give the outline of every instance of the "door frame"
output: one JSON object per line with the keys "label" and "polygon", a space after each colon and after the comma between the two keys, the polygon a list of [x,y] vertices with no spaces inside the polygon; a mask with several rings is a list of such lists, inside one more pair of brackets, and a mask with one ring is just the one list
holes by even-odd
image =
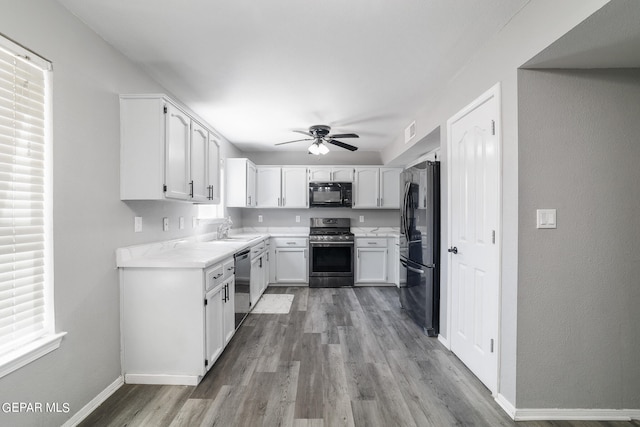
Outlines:
{"label": "door frame", "polygon": [[[495,137],[497,138],[496,146],[497,152],[497,205],[496,209],[498,217],[496,223],[496,242],[498,254],[495,266],[498,290],[498,299],[497,303],[498,311],[497,331],[495,331],[496,341],[496,379],[489,388],[494,397],[498,396],[500,389],[501,351],[502,297],[502,251],[503,247],[502,232],[503,227],[502,218],[502,209],[503,205],[502,196],[503,163],[502,152],[503,145],[502,130],[502,114],[501,83],[499,82],[447,120],[447,212],[447,243],[450,248],[452,239],[452,149],[451,128],[454,123],[467,114],[492,98],[497,99],[496,108]],[[452,296],[452,255],[448,252],[447,261],[447,308],[446,347],[451,351],[452,317],[452,309],[453,305]]]}

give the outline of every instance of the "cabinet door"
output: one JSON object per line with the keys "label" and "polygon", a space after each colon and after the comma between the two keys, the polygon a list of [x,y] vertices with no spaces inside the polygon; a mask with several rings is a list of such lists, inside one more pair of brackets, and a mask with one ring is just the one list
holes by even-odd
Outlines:
{"label": "cabinet door", "polygon": [[205,329],[206,339],[205,341],[206,353],[205,357],[207,362],[206,370],[210,369],[221,353],[225,344],[223,323],[224,307],[223,309],[224,300],[224,286],[219,286],[208,293],[206,297],[205,316]]}
{"label": "cabinet door", "polygon": [[166,131],[165,183],[166,187],[165,198],[186,199],[190,198],[189,185],[189,154],[190,126],[191,120],[186,114],[171,104],[167,103],[166,124]]}
{"label": "cabinet door", "polygon": [[389,208],[400,209],[400,179],[401,169],[395,168],[380,168],[380,201],[379,206],[383,208]]}
{"label": "cabinet door", "polygon": [[308,173],[309,177],[308,181],[327,182],[331,181],[331,176],[332,168],[328,167],[314,167],[309,169]]}
{"label": "cabinet door", "polygon": [[281,206],[291,208],[308,208],[308,186],[306,178],[307,168],[282,168],[282,189],[281,193],[282,195]]}
{"label": "cabinet door", "polygon": [[256,207],[256,167],[252,162],[247,162],[247,179],[246,183],[247,205],[245,206],[252,207]]}
{"label": "cabinet door", "polygon": [[354,168],[350,167],[346,168],[337,168],[332,168],[331,180],[337,182],[354,182]]}
{"label": "cabinet door", "polygon": [[235,332],[235,310],[234,306],[235,302],[234,295],[235,297],[235,278],[231,277],[226,281],[224,286],[225,298],[223,298],[223,309],[224,339],[225,346],[231,339]]}
{"label": "cabinet door", "polygon": [[207,169],[206,169],[208,141],[208,130],[196,122],[192,121],[191,126],[190,151],[190,171],[191,181],[190,181],[192,196],[192,200],[200,202],[207,202],[209,194],[207,186]]}
{"label": "cabinet door", "polygon": [[383,283],[387,282],[387,248],[356,248],[356,283]]}
{"label": "cabinet door", "polygon": [[254,307],[258,300],[259,299],[262,285],[263,273],[261,266],[261,260],[259,256],[251,261],[250,280],[250,297],[251,307]]}
{"label": "cabinet door", "polygon": [[256,206],[260,208],[272,208],[281,206],[281,167],[256,167]]}
{"label": "cabinet door", "polygon": [[379,168],[356,168],[355,175],[354,208],[377,208],[379,205]]}
{"label": "cabinet door", "polygon": [[277,283],[308,283],[308,272],[307,252],[306,248],[276,248],[275,252],[276,256],[275,263],[275,279]]}
{"label": "cabinet door", "polygon": [[220,204],[220,145],[218,139],[212,133],[208,133],[208,139],[209,141],[207,149],[207,193],[209,202],[213,204]]}

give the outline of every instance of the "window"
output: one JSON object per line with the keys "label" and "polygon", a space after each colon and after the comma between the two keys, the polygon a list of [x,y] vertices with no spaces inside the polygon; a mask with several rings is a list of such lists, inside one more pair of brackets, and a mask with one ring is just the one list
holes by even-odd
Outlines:
{"label": "window", "polygon": [[51,64],[10,41],[0,37],[0,376],[5,375],[58,347],[63,334],[55,334],[54,326],[51,227],[51,141],[49,129],[50,90],[49,85]]}

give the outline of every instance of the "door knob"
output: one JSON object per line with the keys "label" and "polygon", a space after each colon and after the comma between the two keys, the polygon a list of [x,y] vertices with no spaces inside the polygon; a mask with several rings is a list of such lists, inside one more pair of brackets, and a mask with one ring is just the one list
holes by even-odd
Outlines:
{"label": "door knob", "polygon": [[453,247],[448,249],[448,252],[455,254],[459,253],[458,252],[457,246],[456,248],[455,246]]}

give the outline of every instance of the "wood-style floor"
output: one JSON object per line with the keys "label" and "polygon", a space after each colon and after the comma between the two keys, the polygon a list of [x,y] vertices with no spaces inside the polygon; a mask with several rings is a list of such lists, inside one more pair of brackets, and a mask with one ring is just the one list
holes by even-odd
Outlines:
{"label": "wood-style floor", "polygon": [[488,391],[459,360],[435,339],[426,337],[401,309],[395,288],[310,289],[305,287],[268,288],[267,293],[284,293],[296,295],[290,314],[250,314],[218,361],[197,387],[124,385],[83,422],[81,426],[363,426],[517,426],[521,427],[616,426],[640,426],[639,422],[513,422],[494,401]]}

